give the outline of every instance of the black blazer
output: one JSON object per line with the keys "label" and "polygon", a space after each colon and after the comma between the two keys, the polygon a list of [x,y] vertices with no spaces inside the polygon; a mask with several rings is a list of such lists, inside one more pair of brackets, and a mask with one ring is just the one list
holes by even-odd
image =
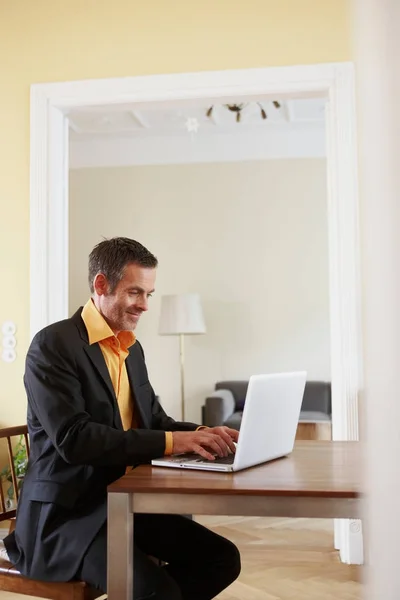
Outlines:
{"label": "black blazer", "polygon": [[142,348],[138,340],[129,350],[126,365],[140,426],[137,430],[123,430],[116,398],[106,364],[99,344],[89,345],[87,331],[81,316],[82,308],[71,318],[48,326],[35,336],[28,351],[24,381],[28,399],[28,424],[31,446],[31,454],[17,509],[16,531],[3,540],[10,558],[20,572],[31,578],[49,581],[66,581],[75,577],[87,548],[106,520],[107,506],[107,486],[123,475],[127,466],[141,464],[163,455],[165,448],[165,431],[197,429],[194,423],[176,422],[166,414],[159,403],[149,382]]}

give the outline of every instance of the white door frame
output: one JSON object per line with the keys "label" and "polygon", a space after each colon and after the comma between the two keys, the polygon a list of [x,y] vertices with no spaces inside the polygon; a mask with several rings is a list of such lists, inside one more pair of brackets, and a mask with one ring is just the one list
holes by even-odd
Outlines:
{"label": "white door frame", "polygon": [[[30,324],[32,336],[45,325],[68,317],[68,111],[76,108],[133,103],[156,103],[160,106],[167,103],[200,99],[239,100],[245,97],[273,97],[322,94],[329,98],[326,114],[327,140],[329,259],[331,338],[331,362],[333,438],[337,440],[358,440],[358,395],[361,385],[362,361],[360,323],[359,240],[354,69],[351,63],[328,64],[168,75],[83,81],[33,85],[31,89],[31,175],[30,198]],[[340,521],[335,528],[335,541],[344,562],[362,563],[362,540],[359,522]]]}

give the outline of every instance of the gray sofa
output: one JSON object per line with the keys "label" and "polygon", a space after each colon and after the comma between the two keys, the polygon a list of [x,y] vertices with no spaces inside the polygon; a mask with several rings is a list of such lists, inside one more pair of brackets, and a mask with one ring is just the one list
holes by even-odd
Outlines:
{"label": "gray sofa", "polygon": [[[215,386],[215,391],[210,394],[206,399],[205,404],[202,408],[202,420],[203,424],[211,427],[221,425],[225,425],[235,429],[239,430],[248,386],[248,381],[236,381],[224,381],[218,382]],[[322,381],[307,381],[302,404],[299,422],[331,422],[331,383]]]}

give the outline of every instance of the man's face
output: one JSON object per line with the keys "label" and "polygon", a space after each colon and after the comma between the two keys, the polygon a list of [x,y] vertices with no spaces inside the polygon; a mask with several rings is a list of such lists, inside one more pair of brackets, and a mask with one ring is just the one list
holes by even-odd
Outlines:
{"label": "man's face", "polygon": [[97,275],[94,282],[95,296],[95,303],[98,309],[114,332],[127,331],[134,330],[143,312],[148,310],[148,302],[149,298],[154,291],[156,272],[156,268],[146,268],[134,263],[130,263],[125,268],[123,277],[111,293],[107,280],[104,275],[100,274]]}

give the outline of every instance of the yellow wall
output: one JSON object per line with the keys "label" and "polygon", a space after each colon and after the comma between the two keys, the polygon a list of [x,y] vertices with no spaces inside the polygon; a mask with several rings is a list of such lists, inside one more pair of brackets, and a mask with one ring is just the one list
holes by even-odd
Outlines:
{"label": "yellow wall", "polygon": [[254,67],[350,60],[349,0],[56,0],[0,0],[0,271],[1,279],[0,302],[0,323],[6,319],[14,319],[18,326],[18,360],[11,364],[0,362],[0,425],[22,423],[25,418],[25,397],[22,382],[24,358],[29,336],[29,88],[32,83],[91,78]]}

